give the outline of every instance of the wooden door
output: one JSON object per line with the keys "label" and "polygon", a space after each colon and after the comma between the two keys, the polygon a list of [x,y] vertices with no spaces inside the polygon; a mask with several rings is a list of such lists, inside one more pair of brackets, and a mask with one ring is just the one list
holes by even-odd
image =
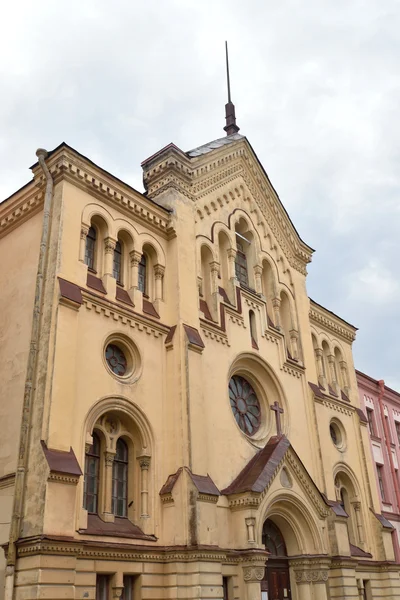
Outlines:
{"label": "wooden door", "polygon": [[265,577],[261,585],[261,591],[265,593],[262,596],[262,600],[291,600],[290,582],[288,565],[278,564],[274,565],[272,559],[267,562]]}

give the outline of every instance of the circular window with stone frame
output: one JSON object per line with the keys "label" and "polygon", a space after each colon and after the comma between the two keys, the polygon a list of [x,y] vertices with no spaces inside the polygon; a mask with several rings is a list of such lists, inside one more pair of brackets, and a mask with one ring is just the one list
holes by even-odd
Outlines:
{"label": "circular window with stone frame", "polygon": [[252,385],[243,377],[239,375],[233,375],[229,382],[229,398],[232,412],[237,424],[244,434],[252,437],[259,430],[261,423],[261,407],[256,393]]}
{"label": "circular window with stone frame", "polygon": [[329,428],[330,435],[332,442],[339,451],[344,451],[346,447],[346,437],[344,428],[342,424],[338,419],[335,418],[330,421]]}
{"label": "circular window with stone frame", "polygon": [[109,373],[123,382],[132,383],[138,379],[141,373],[141,359],[140,354],[135,344],[128,337],[118,333],[119,334],[113,334],[106,339],[103,348],[103,361]]}

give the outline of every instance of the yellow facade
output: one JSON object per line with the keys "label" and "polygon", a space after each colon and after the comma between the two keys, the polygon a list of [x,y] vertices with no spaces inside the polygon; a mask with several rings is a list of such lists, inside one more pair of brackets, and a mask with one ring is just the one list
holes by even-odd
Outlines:
{"label": "yellow facade", "polygon": [[247,139],[237,133],[187,153],[171,144],[143,163],[145,195],[140,194],[63,143],[33,167],[33,180],[0,206],[1,310],[2,440],[0,454],[0,532],[5,554],[0,566],[7,600],[99,598],[184,599],[198,598],[323,600],[330,598],[399,598],[399,566],[395,564],[390,524],[380,515],[365,419],[360,409],[352,353],[356,329],[306,296],[306,268],[313,250],[300,239]]}

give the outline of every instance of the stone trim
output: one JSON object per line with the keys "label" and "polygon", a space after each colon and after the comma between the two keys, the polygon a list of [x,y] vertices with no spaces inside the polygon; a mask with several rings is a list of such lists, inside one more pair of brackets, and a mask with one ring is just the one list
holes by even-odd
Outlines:
{"label": "stone trim", "polygon": [[12,196],[1,203],[0,208],[0,238],[4,236],[42,210],[44,195],[42,190],[38,190],[33,180],[22,189],[18,191]]}
{"label": "stone trim", "polygon": [[348,323],[327,309],[319,305],[310,298],[310,305],[309,316],[310,322],[314,323],[326,330],[351,343],[355,340],[357,328]]}
{"label": "stone trim", "polygon": [[[167,210],[150,200],[128,185],[101,168],[69,146],[64,143],[51,152],[46,162],[55,183],[66,180],[103,202],[114,207],[137,222],[145,222],[148,227],[166,239],[173,234],[170,217]],[[31,167],[38,185],[44,186],[45,180],[38,163]]]}
{"label": "stone trim", "polygon": [[83,304],[86,309],[94,311],[96,313],[120,322],[137,330],[152,335],[157,338],[165,334],[167,336],[170,330],[169,326],[160,323],[147,318],[129,309],[110,302],[98,296],[82,290]]}
{"label": "stone trim", "polygon": [[16,473],[11,473],[0,477],[0,489],[4,489],[10,487],[12,487],[15,483]]}
{"label": "stone trim", "polygon": [[305,275],[306,265],[311,259],[312,250],[299,236],[252,148],[246,138],[234,141],[230,147],[224,146],[209,153],[190,158],[178,148],[170,145],[164,149],[150,161],[144,162],[144,182],[150,197],[154,198],[168,189],[174,189],[197,203],[198,215],[201,220],[221,203],[226,203],[237,197],[237,185],[226,191],[215,201],[206,206],[201,201],[205,196],[234,182],[241,178],[245,184],[251,198],[250,202],[253,210],[260,211],[266,223],[273,234],[291,266]]}

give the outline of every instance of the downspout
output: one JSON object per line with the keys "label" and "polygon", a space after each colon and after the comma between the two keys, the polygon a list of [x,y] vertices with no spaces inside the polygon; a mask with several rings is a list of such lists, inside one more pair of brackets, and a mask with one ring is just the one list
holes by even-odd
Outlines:
{"label": "downspout", "polygon": [[385,383],[384,380],[379,380],[378,383],[380,392],[379,390],[378,400],[380,411],[381,416],[381,420],[383,424],[385,439],[386,447],[388,455],[389,460],[392,479],[393,484],[396,495],[398,510],[400,513],[400,491],[398,479],[397,479],[391,450],[390,439],[390,435],[384,412],[383,400]]}
{"label": "downspout", "polygon": [[25,383],[20,434],[19,450],[14,492],[13,514],[11,520],[7,559],[5,590],[5,600],[12,600],[13,596],[16,556],[16,543],[20,535],[24,500],[25,482],[28,463],[32,409],[34,396],[34,383],[36,371],[38,350],[41,326],[41,317],[43,298],[44,279],[48,257],[49,236],[50,228],[50,217],[53,195],[53,180],[45,161],[48,152],[43,149],[37,149],[36,154],[46,179],[46,185],[44,201],[42,233],[40,243],[32,321],[30,345],[27,364],[27,370]]}

